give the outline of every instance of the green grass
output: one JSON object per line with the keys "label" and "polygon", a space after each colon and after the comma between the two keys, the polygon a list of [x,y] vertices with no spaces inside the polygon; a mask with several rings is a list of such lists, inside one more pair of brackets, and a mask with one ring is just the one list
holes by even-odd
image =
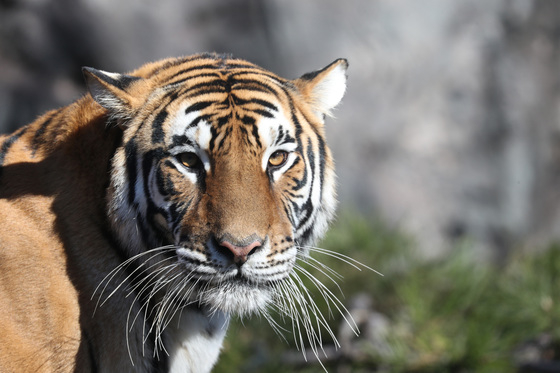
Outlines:
{"label": "green grass", "polygon": [[[348,371],[357,372],[515,372],[515,350],[523,343],[545,333],[550,335],[556,347],[560,341],[560,246],[554,244],[538,253],[513,255],[507,264],[499,267],[478,259],[468,244],[456,245],[448,255],[437,260],[419,261],[415,251],[414,241],[397,231],[388,228],[378,220],[343,213],[320,246],[350,256],[383,273],[383,277],[367,270],[358,270],[343,262],[324,255],[313,255],[345,278],[338,281],[342,292],[324,275],[316,271],[316,275],[349,306],[358,294],[370,296],[372,305],[370,310],[387,323],[388,329],[373,332],[374,340],[365,336],[351,339],[352,355],[324,363],[330,372]],[[318,372],[323,370],[317,363],[294,363],[291,359],[296,346],[290,332],[284,332],[285,341],[274,333],[266,320],[254,317],[243,321],[235,320],[228,333],[221,358],[214,372],[285,372],[291,370],[302,372]],[[335,314],[329,322],[337,336],[343,319]],[[550,358],[559,359],[558,351],[552,351]],[[321,298],[317,290],[312,290],[316,300]],[[332,341],[325,337],[324,345],[331,345]],[[322,303],[321,308],[327,314],[327,306]],[[289,323],[284,322],[284,327],[291,328]]]}

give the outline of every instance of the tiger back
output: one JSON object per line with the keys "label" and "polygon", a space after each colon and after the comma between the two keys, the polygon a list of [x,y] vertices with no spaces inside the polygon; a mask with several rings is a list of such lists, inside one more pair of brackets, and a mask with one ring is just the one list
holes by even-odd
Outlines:
{"label": "tiger back", "polygon": [[324,136],[324,119],[339,102],[345,91],[347,61],[337,60],[323,69],[289,81],[248,62],[219,55],[205,54],[150,63],[127,75],[83,68],[89,93],[71,105],[46,114],[17,132],[0,138],[0,332],[0,371],[37,371],[208,372],[217,360],[231,315],[265,314],[273,307],[307,328],[323,319],[311,320],[312,309],[300,311],[306,293],[294,290],[300,285],[293,278],[298,259],[307,257],[314,242],[323,235],[336,207],[334,165]]}

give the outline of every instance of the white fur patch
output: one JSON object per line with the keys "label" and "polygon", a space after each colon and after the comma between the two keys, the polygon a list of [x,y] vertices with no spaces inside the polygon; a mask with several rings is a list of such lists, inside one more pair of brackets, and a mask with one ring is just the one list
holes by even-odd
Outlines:
{"label": "white fur patch", "polygon": [[211,125],[205,121],[200,121],[197,127],[199,127],[198,128],[196,132],[196,139],[198,143],[199,146],[204,150],[208,150],[210,142],[212,138]]}
{"label": "white fur patch", "polygon": [[346,63],[339,63],[336,67],[325,76],[313,89],[313,96],[315,109],[321,118],[323,114],[331,116],[332,109],[338,105],[345,93],[346,87]]}
{"label": "white fur patch", "polygon": [[194,310],[184,309],[180,316],[180,320],[173,320],[166,329],[165,334],[165,345],[166,349],[169,353],[169,373],[201,373],[210,372],[218,358],[227,329],[229,322],[229,315],[218,311],[210,315],[208,315],[199,310]]}
{"label": "white fur patch", "polygon": [[[173,122],[171,131],[173,136],[180,136],[185,135],[192,141],[196,143],[195,147],[188,145],[176,147],[171,150],[174,155],[184,152],[193,152],[199,157],[203,164],[206,171],[208,172],[210,168],[210,161],[207,152],[210,142],[212,138],[211,125],[203,120],[199,121],[196,126],[189,128],[192,122],[200,116],[200,112],[194,111],[184,115],[184,112],[189,105],[188,103],[181,106],[178,111]],[[193,181],[191,176],[189,179]]]}

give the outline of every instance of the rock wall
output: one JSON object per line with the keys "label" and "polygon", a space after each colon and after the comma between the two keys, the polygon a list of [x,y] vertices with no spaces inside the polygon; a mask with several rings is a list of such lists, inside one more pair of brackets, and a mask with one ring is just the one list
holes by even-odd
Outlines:
{"label": "rock wall", "polygon": [[436,255],[448,249],[454,241],[469,237],[484,257],[499,257],[516,247],[529,243],[532,247],[560,237],[560,194],[559,190],[560,148],[559,74],[560,2],[549,0],[461,0],[374,0],[270,0],[196,1],[162,0],[156,3],[146,0],[1,0],[0,11],[0,128],[4,133],[26,123],[48,108],[67,104],[84,92],[80,67],[86,65],[113,71],[128,71],[149,60],[204,51],[230,52],[290,78],[321,67],[341,56],[350,60],[348,93],[334,120],[327,123],[330,141],[337,160],[341,201],[365,211],[372,211],[417,237],[424,256]]}

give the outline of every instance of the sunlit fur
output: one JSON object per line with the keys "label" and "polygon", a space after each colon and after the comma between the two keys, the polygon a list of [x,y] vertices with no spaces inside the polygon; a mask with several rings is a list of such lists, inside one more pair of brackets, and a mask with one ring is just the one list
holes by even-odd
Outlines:
{"label": "sunlit fur", "polygon": [[[70,106],[47,114],[18,132],[0,140],[0,216],[2,220],[0,248],[0,324],[7,332],[0,336],[0,372],[18,367],[31,371],[39,369],[62,371],[210,371],[219,353],[230,315],[263,314],[277,331],[281,328],[267,314],[273,309],[291,320],[299,348],[307,344],[318,357],[323,339],[320,327],[337,340],[303,280],[313,283],[328,305],[352,322],[341,301],[309,271],[310,267],[336,282],[338,275],[308,253],[332,256],[355,266],[360,264],[337,253],[313,247],[332,219],[336,203],[333,161],[325,140],[323,122],[344,95],[347,63],[339,59],[323,69],[288,81],[246,61],[210,54],[158,61],[125,75],[84,68],[89,94]],[[18,309],[8,303],[11,294],[31,294]],[[33,332],[17,334],[22,327]],[[30,356],[42,357],[29,361]]]}

